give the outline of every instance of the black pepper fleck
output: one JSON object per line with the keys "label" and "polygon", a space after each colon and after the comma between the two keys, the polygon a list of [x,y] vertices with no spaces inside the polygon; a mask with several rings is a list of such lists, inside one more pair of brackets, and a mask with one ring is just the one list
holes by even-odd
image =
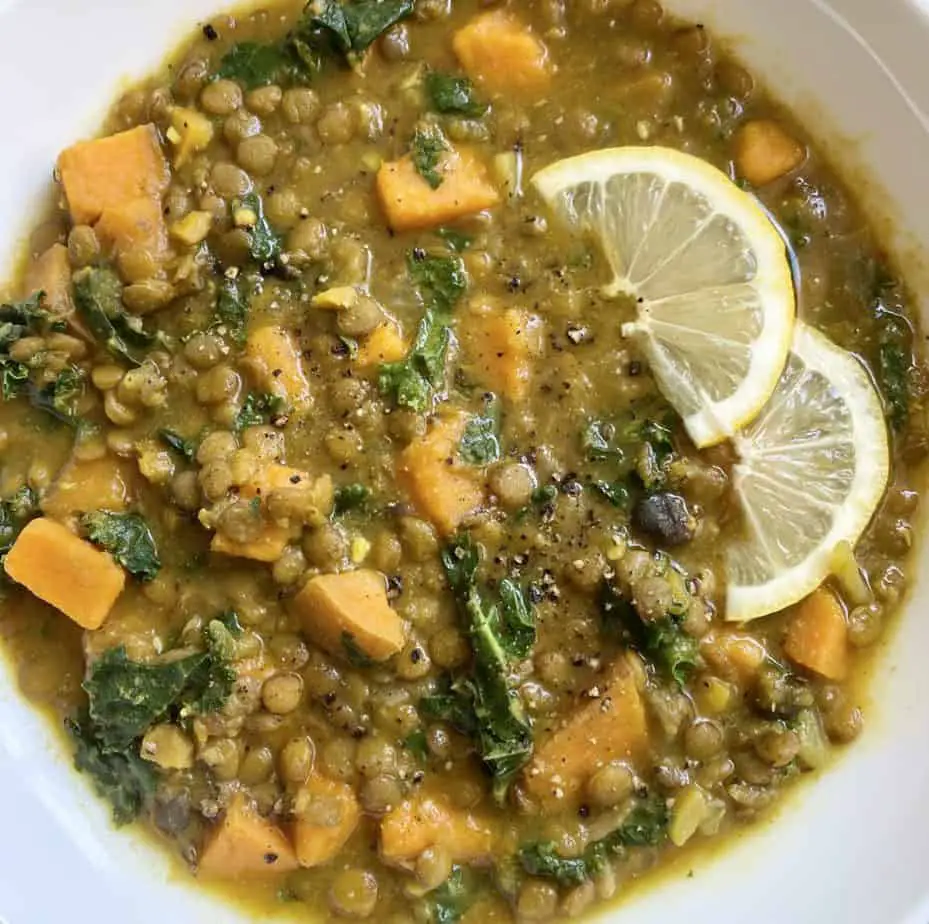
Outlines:
{"label": "black pepper fleck", "polygon": [[212,26],[214,25],[207,23],[209,24],[204,25],[202,30],[205,37],[208,41],[216,41],[219,37],[217,30]]}

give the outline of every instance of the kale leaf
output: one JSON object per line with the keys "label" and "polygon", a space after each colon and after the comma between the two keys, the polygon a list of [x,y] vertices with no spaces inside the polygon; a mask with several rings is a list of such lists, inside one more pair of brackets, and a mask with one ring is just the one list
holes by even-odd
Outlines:
{"label": "kale leaf", "polygon": [[610,481],[598,478],[591,483],[591,487],[617,509],[628,510],[631,505],[631,493],[627,481],[622,479]]}
{"label": "kale leaf", "polygon": [[300,63],[286,43],[267,43],[243,42],[235,45],[224,55],[215,74],[216,78],[237,81],[247,90],[299,78]]}
{"label": "kale leaf", "polygon": [[333,515],[338,516],[350,511],[363,509],[366,505],[371,496],[371,490],[359,482],[337,488],[334,496]]}
{"label": "kale leaf", "polygon": [[525,846],[519,852],[519,859],[524,870],[530,875],[553,880],[560,885],[577,885],[589,880],[604,869],[610,857],[622,855],[627,848],[659,845],[666,835],[668,820],[668,811],[664,800],[658,797],[651,797],[639,801],[630,811],[619,827],[601,839],[590,844],[580,857],[567,858],[560,855],[555,844],[551,842],[536,843]]}
{"label": "kale leaf", "polygon": [[359,645],[354,635],[347,631],[343,631],[341,637],[342,650],[347,660],[353,667],[360,668],[364,668],[371,667],[375,663]]}
{"label": "kale leaf", "polygon": [[500,434],[500,404],[492,394],[487,397],[484,413],[471,418],[466,425],[459,444],[459,454],[466,463],[473,465],[486,465],[499,460],[501,456]]}
{"label": "kale leaf", "polygon": [[[234,214],[242,210],[254,214],[254,223],[245,230],[250,244],[250,255],[263,271],[273,271],[281,265],[282,245],[280,237],[275,233],[266,216],[263,202],[259,194],[253,191],[248,193],[240,199],[234,200],[232,208]],[[234,311],[242,312],[241,305],[236,305]],[[227,304],[227,310],[233,310],[233,305]],[[247,305],[244,310],[247,314]],[[240,322],[244,325],[244,319]]]}
{"label": "kale leaf", "polygon": [[468,249],[473,241],[473,237],[466,233],[453,228],[442,227],[437,229],[436,233],[446,244],[449,249],[454,252],[460,253]]}
{"label": "kale leaf", "polygon": [[151,726],[167,716],[171,707],[178,703],[208,657],[208,653],[196,653],[168,661],[146,663],[131,661],[122,646],[105,651],[92,665],[83,686],[89,697],[89,716],[96,729],[96,736],[107,751],[127,751]]}
{"label": "kale leaf", "polygon": [[161,563],[151,530],[144,518],[137,514],[122,514],[101,510],[83,516],[81,523],[90,541],[109,552],[129,572],[144,582],[152,581],[160,571]]}
{"label": "kale leaf", "polygon": [[622,641],[638,651],[666,677],[683,687],[698,665],[699,647],[697,641],[684,632],[681,623],[689,605],[681,576],[669,568],[668,575],[673,586],[680,584],[677,594],[672,591],[672,612],[655,619],[643,619],[632,603],[609,581],[602,582],[599,600],[600,608],[606,625],[618,632]]}
{"label": "kale leaf", "polygon": [[437,392],[445,387],[448,351],[452,341],[451,325],[453,308],[465,291],[467,284],[463,263],[458,256],[431,256],[415,250],[408,259],[409,273],[423,300],[425,308],[412,349],[403,360],[381,365],[378,381],[380,392],[399,406],[422,412],[432,407]]}
{"label": "kale leaf", "polygon": [[433,700],[426,705],[426,712],[442,708],[447,716],[462,732],[476,737],[482,760],[493,778],[495,799],[502,803],[513,778],[532,753],[531,725],[511,680],[513,661],[527,657],[534,646],[536,631],[533,611],[519,587],[509,579],[499,583],[499,605],[478,588],[477,578],[480,556],[478,547],[468,535],[461,535],[442,551],[442,560],[447,580],[468,627],[474,661],[467,675],[456,679],[444,700]]}
{"label": "kale leaf", "polygon": [[235,640],[242,632],[235,613],[230,612],[210,621],[204,632],[207,649],[206,657],[193,673],[187,686],[178,703],[181,718],[194,714],[208,714],[220,711],[232,693],[237,675],[229,663],[235,655]]}
{"label": "kale leaf", "polygon": [[425,84],[427,95],[433,109],[440,113],[461,115],[474,118],[482,116],[488,111],[488,105],[477,100],[472,82],[466,77],[460,77],[432,71],[426,75]]}
{"label": "kale leaf", "polygon": [[83,394],[84,384],[84,373],[77,367],[72,365],[60,371],[54,379],[41,387],[31,382],[26,383],[24,392],[32,406],[45,412],[58,421],[76,429],[80,426],[81,422],[76,409],[76,403]]}
{"label": "kale leaf", "polygon": [[224,276],[217,292],[216,313],[217,323],[225,327],[229,335],[235,343],[241,346],[246,340],[250,306],[247,294],[243,291],[242,280],[237,276],[234,280]]}
{"label": "kale leaf", "polygon": [[39,514],[38,498],[33,490],[27,486],[23,486],[9,498],[0,502],[0,563],[9,552],[19,534],[27,523]]}
{"label": "kale leaf", "polygon": [[186,439],[175,431],[167,428],[163,428],[158,431],[158,437],[162,442],[189,462],[194,462],[199,446],[199,440],[193,439]]}
{"label": "kale leaf", "polygon": [[425,733],[422,729],[417,729],[407,735],[403,742],[403,747],[420,761],[426,761],[429,755],[428,745]]}
{"label": "kale leaf", "polygon": [[312,0],[307,9],[304,21],[297,31],[310,47],[318,49],[323,45],[314,34],[321,30],[328,32],[329,46],[342,54],[350,64],[356,63],[364,50],[393,25],[410,15],[414,7],[413,0],[350,0],[344,3],[337,0]]}
{"label": "kale leaf", "polygon": [[105,267],[90,267],[79,271],[73,278],[75,301],[78,314],[88,326],[96,339],[113,355],[134,365],[140,365],[148,351],[158,343],[166,343],[161,333],[146,330],[140,319],[127,313],[122,304],[122,285],[116,273]]}
{"label": "kale leaf", "polygon": [[427,919],[430,924],[457,924],[468,910],[474,899],[473,892],[466,880],[465,872],[460,866],[454,865],[448,879],[440,886],[427,895]]}
{"label": "kale leaf", "polygon": [[157,779],[157,773],[153,765],[140,757],[135,749],[113,750],[104,746],[97,734],[96,727],[86,712],[73,719],[66,720],[66,726],[75,743],[75,768],[92,777],[97,794],[111,802],[114,823],[118,825],[126,824],[134,820],[155,791]]}
{"label": "kale leaf", "polygon": [[426,124],[416,128],[410,143],[410,153],[413,164],[417,171],[426,181],[433,190],[438,189],[444,179],[443,175],[438,168],[443,154],[450,150],[448,142],[438,126]]}

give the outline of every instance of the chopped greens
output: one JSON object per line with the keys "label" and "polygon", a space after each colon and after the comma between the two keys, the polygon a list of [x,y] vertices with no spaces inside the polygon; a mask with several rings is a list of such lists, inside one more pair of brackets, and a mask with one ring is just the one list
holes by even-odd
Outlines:
{"label": "chopped greens", "polygon": [[436,230],[436,233],[446,244],[449,249],[454,252],[460,253],[468,249],[473,241],[473,237],[467,233],[451,228],[443,227]]}
{"label": "chopped greens", "polygon": [[275,83],[293,80],[300,82],[301,63],[286,42],[264,44],[252,42],[244,42],[234,45],[222,58],[215,74],[217,78],[238,81],[247,91]]}
{"label": "chopped greens", "polygon": [[334,499],[333,512],[336,517],[350,511],[364,509],[371,496],[371,490],[365,485],[358,483],[354,483],[336,489]]}
{"label": "chopped greens", "polygon": [[438,113],[460,115],[473,118],[482,116],[488,111],[488,105],[476,99],[473,83],[467,78],[432,71],[427,74],[425,82],[426,92],[432,108]]}
{"label": "chopped greens", "polygon": [[425,733],[422,729],[417,729],[406,736],[403,742],[403,747],[419,760],[424,762],[428,757],[429,753],[427,741]]}
{"label": "chopped greens", "polygon": [[81,520],[81,524],[91,542],[106,550],[131,574],[146,582],[153,580],[161,569],[161,563],[152,533],[145,519],[137,514],[122,514],[101,510],[85,515]]}
{"label": "chopped greens", "polygon": [[468,910],[474,899],[472,892],[465,880],[465,873],[461,866],[454,865],[448,879],[441,885],[428,894],[427,901],[427,915],[429,924],[457,924]]}
{"label": "chopped greens", "polygon": [[443,175],[438,169],[443,154],[450,150],[448,143],[440,128],[434,125],[420,125],[415,131],[412,138],[410,151],[413,164],[418,172],[426,181],[432,189],[438,189],[444,179]]}
{"label": "chopped greens", "polygon": [[247,295],[243,290],[242,280],[238,276],[234,279],[224,276],[217,292],[216,315],[218,324],[225,327],[229,335],[235,343],[241,346],[246,340],[249,311],[249,300]]}
{"label": "chopped greens", "polygon": [[45,412],[58,421],[76,429],[80,426],[81,422],[75,407],[77,400],[83,395],[84,385],[84,373],[77,367],[72,365],[64,369],[50,382],[40,387],[30,382],[26,384],[24,392],[32,406]]}
{"label": "chopped greens", "polygon": [[263,425],[274,422],[287,414],[287,406],[283,398],[267,394],[262,394],[250,392],[246,397],[235,421],[235,430],[241,431],[249,427]]}
{"label": "chopped greens", "polygon": [[439,391],[445,387],[448,350],[452,342],[451,311],[466,289],[466,277],[463,264],[458,256],[430,256],[421,251],[414,251],[408,261],[409,273],[423,300],[425,308],[412,349],[403,360],[381,365],[378,381],[381,394],[391,398],[399,406],[421,412],[430,409]]}
{"label": "chopped greens", "polygon": [[8,554],[20,532],[29,521],[39,514],[38,498],[33,490],[27,486],[23,486],[9,498],[0,502],[0,562]]}
{"label": "chopped greens", "polygon": [[175,431],[167,428],[164,428],[158,431],[158,437],[162,442],[189,462],[194,462],[199,446],[199,440],[193,439],[186,439]]}
{"label": "chopped greens", "polygon": [[84,320],[99,343],[114,356],[136,366],[141,364],[147,352],[158,343],[165,343],[162,334],[147,331],[139,318],[128,314],[122,306],[122,284],[114,271],[101,267],[90,267],[77,272],[73,279],[75,300],[79,316]]}
{"label": "chopped greens", "polygon": [[519,851],[519,859],[524,870],[530,875],[550,879],[563,886],[578,885],[591,879],[604,869],[610,857],[622,855],[628,847],[657,846],[666,836],[668,821],[668,811],[664,800],[658,797],[651,797],[639,801],[630,811],[619,827],[601,839],[589,844],[581,857],[567,858],[560,855],[554,842],[545,842],[527,845]]}
{"label": "chopped greens", "polygon": [[73,719],[66,720],[66,726],[76,745],[74,764],[77,770],[92,777],[97,794],[108,800],[112,807],[113,820],[118,826],[130,823],[138,816],[144,805],[154,795],[158,773],[152,764],[140,757],[135,749],[117,750],[106,747],[100,739],[95,725],[86,712]]}
{"label": "chopped greens", "polygon": [[689,608],[690,600],[681,575],[668,563],[665,575],[672,587],[672,599],[671,610],[660,618],[646,619],[639,615],[634,605],[608,580],[601,585],[600,608],[606,625],[616,630],[624,643],[637,650],[667,678],[682,686],[687,682],[698,665],[699,647],[696,640],[684,632],[681,623]]}
{"label": "chopped greens", "polygon": [[466,425],[459,446],[459,454],[466,463],[479,466],[498,461],[501,456],[500,433],[500,405],[495,396],[487,395],[484,413],[471,418]]}
{"label": "chopped greens", "polygon": [[[280,266],[282,251],[281,239],[274,231],[265,215],[263,200],[257,192],[250,192],[240,199],[234,200],[232,208],[233,216],[245,212],[249,217],[250,224],[246,229],[250,244],[250,255],[263,271],[273,271]],[[243,308],[241,303],[242,297],[239,292],[239,303],[234,306],[227,301],[225,308],[232,313],[247,314],[247,305]],[[241,323],[244,332],[244,316]],[[216,310],[220,310],[219,303]]]}
{"label": "chopped greens", "polygon": [[476,737],[482,759],[494,780],[493,791],[498,803],[503,801],[513,778],[532,753],[531,725],[511,680],[513,662],[529,656],[534,645],[536,634],[534,613],[522,591],[512,580],[500,581],[498,603],[493,603],[488,594],[478,589],[477,578],[480,556],[478,548],[467,534],[456,539],[442,551],[442,560],[448,582],[468,627],[474,659],[468,675],[456,679],[446,694],[421,700],[421,707],[427,715],[442,716],[465,733]]}

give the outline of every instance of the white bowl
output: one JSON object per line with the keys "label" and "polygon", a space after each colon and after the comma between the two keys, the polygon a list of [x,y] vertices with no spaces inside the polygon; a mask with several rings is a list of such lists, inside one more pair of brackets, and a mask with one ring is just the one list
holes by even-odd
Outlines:
{"label": "white bowl", "polygon": [[[929,919],[929,737],[925,715],[929,696],[927,589],[925,580],[915,591],[881,658],[865,733],[834,768],[792,798],[776,820],[697,864],[691,877],[686,868],[602,916],[603,920],[656,924],[678,921],[700,924],[925,924]],[[879,221],[917,289],[929,293],[918,251],[929,242],[929,120],[929,7],[905,0],[668,0],[667,7],[731,37],[753,70],[805,118]],[[8,924],[44,924],[63,919],[100,924],[231,923],[241,916],[170,873],[163,856],[128,833],[111,830],[107,810],[70,769],[70,759],[42,720],[22,703],[9,670],[0,672],[0,913]],[[0,174],[0,254],[7,266],[32,220],[31,210],[49,188],[55,155],[68,142],[93,132],[124,78],[146,74],[201,19],[217,11],[220,0],[0,0],[0,84],[4,89]]]}

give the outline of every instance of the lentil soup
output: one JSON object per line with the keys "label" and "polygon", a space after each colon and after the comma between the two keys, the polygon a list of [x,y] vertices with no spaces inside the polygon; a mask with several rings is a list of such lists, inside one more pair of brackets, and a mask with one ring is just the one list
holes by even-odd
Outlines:
{"label": "lentil soup", "polygon": [[[677,20],[653,0],[544,0],[493,4],[463,0],[315,0],[215,16],[150,80],[124,93],[98,139],[70,146],[56,164],[60,206],[42,217],[0,312],[0,550],[4,558],[0,629],[24,696],[65,726],[76,766],[112,806],[114,821],[150,831],[194,877],[306,920],[354,918],[388,922],[543,921],[579,917],[685,850],[716,842],[756,819],[861,732],[866,658],[903,598],[925,447],[925,373],[906,287],[823,150],[701,26]],[[880,393],[893,459],[884,498],[860,541],[839,543],[823,586],[784,609],[738,625],[726,622],[727,546],[746,531],[736,492],[737,453],[729,441],[697,450],[640,344],[620,331],[637,316],[636,298],[606,294],[613,273],[597,241],[560,221],[529,179],[551,163],[596,149],[635,145],[680,150],[715,166],[768,210],[790,252],[800,319],[861,359]]]}

